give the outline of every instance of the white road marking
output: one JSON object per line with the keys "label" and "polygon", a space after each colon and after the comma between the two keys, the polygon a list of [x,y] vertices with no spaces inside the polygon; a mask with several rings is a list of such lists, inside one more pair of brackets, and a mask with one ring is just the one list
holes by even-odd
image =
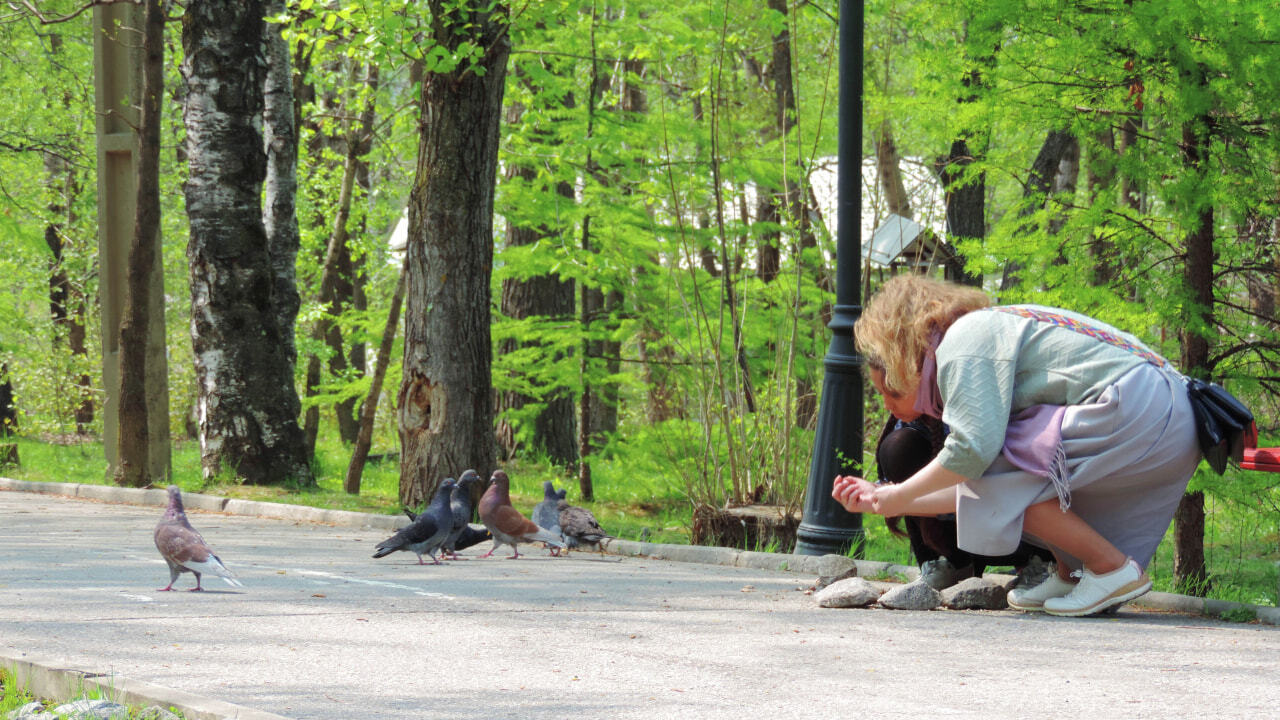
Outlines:
{"label": "white road marking", "polygon": [[417,595],[431,598],[452,600],[454,597],[441,593],[421,590],[414,587],[385,581],[381,581],[338,575],[321,571],[295,569],[290,571],[302,575],[329,578],[338,581],[355,583],[373,586],[390,588],[410,591]]}

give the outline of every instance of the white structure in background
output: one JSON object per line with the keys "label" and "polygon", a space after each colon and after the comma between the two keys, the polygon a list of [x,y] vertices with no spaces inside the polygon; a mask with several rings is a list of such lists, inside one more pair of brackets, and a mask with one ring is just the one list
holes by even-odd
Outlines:
{"label": "white structure in background", "polygon": [[[945,202],[943,190],[935,177],[920,158],[903,158],[901,166],[905,188],[910,199],[915,221],[889,213],[876,174],[875,157],[864,158],[861,175],[863,187],[862,210],[862,252],[864,259],[876,265],[888,267],[907,253],[927,264],[932,259],[938,264],[951,255],[952,250],[945,240]],[[837,162],[835,157],[822,158],[810,175],[810,181],[822,219],[833,237],[837,237]],[[407,206],[388,237],[388,248],[397,255],[407,248],[408,213]],[[749,205],[754,207],[755,201],[753,189],[747,188]],[[736,214],[736,208],[729,208],[730,214]]]}
{"label": "white structure in background", "polygon": [[407,247],[408,221],[408,210],[406,205],[401,217],[392,230],[388,239],[388,246],[392,253],[396,254],[404,252]]}
{"label": "white structure in background", "polygon": [[[907,253],[927,264],[932,257],[938,264],[954,252],[945,241],[945,194],[936,177],[920,158],[903,158],[901,166],[904,183],[915,219],[908,219],[890,213],[878,180],[874,156],[864,158],[862,166],[862,257],[874,265],[888,267]],[[838,221],[836,209],[837,158],[831,157],[821,162],[811,175],[811,183],[824,220],[833,237],[838,237]]]}
{"label": "white structure in background", "polygon": [[931,268],[948,265],[956,261],[956,254],[952,246],[942,241],[935,232],[909,219],[891,213],[869,239],[864,239],[862,246],[862,256],[873,263],[889,267],[896,266],[912,268]]}

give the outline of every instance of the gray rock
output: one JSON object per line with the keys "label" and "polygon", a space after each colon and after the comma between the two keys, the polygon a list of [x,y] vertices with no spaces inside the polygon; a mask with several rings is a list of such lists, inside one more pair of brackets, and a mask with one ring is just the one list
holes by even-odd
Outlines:
{"label": "gray rock", "polygon": [[870,605],[880,598],[884,591],[862,578],[854,577],[834,582],[814,595],[820,607],[834,608],[863,607]]}
{"label": "gray rock", "polygon": [[968,578],[942,591],[941,595],[943,604],[950,608],[959,610],[968,609],[1001,610],[1007,607],[1007,592],[1003,586],[983,578]]}
{"label": "gray rock", "polygon": [[7,720],[58,720],[56,716],[52,713],[45,711],[42,703],[38,702],[31,702],[14,710],[7,714]]}
{"label": "gray rock", "polygon": [[823,577],[851,577],[857,575],[857,564],[855,560],[845,556],[833,554],[827,554],[817,558],[817,573]]}
{"label": "gray rock", "polygon": [[893,588],[880,597],[879,602],[883,607],[902,610],[932,610],[942,606],[942,597],[940,593],[921,580],[913,582]]}
{"label": "gray rock", "polygon": [[832,575],[823,575],[818,578],[814,586],[814,590],[822,590],[838,582],[859,576],[856,565],[838,574]]}
{"label": "gray rock", "polygon": [[182,720],[180,716],[165,709],[158,706],[150,706],[142,710],[136,720]]}
{"label": "gray rock", "polygon": [[54,708],[53,712],[58,716],[70,720],[128,720],[129,712],[127,707],[104,699],[91,699],[83,698]]}

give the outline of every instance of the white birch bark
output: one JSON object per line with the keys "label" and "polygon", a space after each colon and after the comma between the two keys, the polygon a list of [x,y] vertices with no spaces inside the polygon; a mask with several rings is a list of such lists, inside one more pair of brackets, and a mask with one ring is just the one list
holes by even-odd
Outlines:
{"label": "white birch bark", "polygon": [[188,93],[184,110],[190,176],[185,191],[190,230],[188,250],[192,303],[192,334],[198,385],[197,403],[203,470],[207,478],[226,468],[250,483],[314,482],[297,421],[300,404],[293,382],[293,361],[288,350],[290,329],[281,328],[277,280],[263,219],[261,196],[267,163],[262,133],[263,85],[266,63],[262,46],[264,6],[262,0],[194,0],[187,5],[183,20],[183,74]]}

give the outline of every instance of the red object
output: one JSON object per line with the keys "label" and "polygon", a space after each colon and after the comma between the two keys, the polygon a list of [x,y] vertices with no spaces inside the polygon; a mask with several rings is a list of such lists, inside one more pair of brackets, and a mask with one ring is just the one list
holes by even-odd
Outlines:
{"label": "red object", "polygon": [[1258,448],[1256,426],[1251,425],[1246,431],[1243,458],[1240,464],[1241,469],[1271,472],[1280,472],[1280,448]]}

